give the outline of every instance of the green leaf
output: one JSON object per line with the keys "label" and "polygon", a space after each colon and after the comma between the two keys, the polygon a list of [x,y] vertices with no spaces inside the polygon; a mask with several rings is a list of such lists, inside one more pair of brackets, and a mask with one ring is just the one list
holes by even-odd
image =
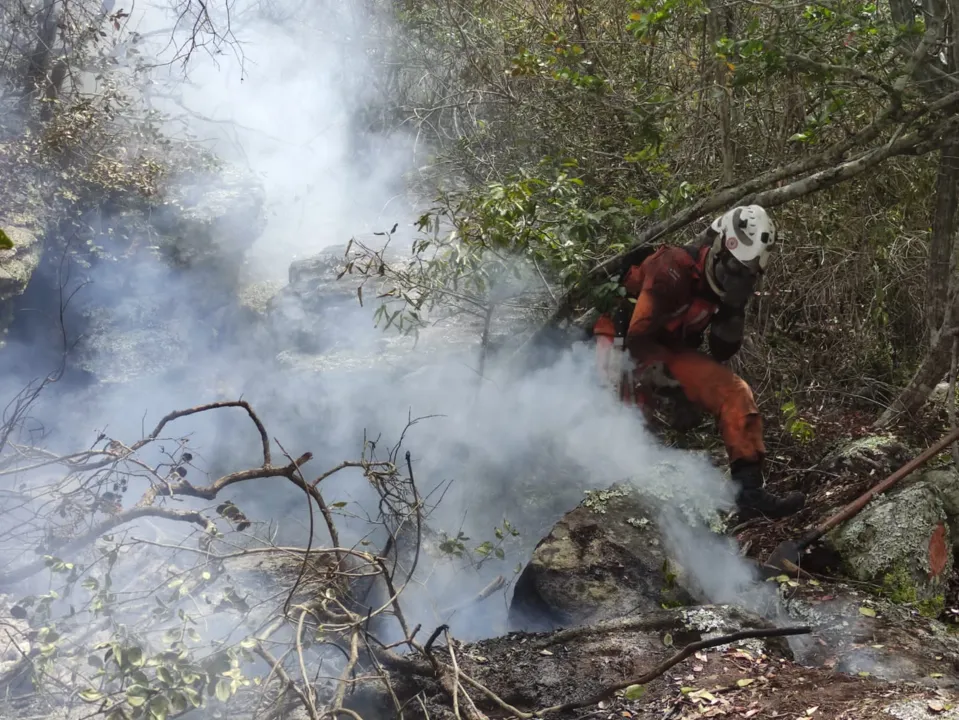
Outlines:
{"label": "green leaf", "polygon": [[80,692],[79,695],[85,702],[97,702],[106,696],[102,693],[92,688],[88,688]]}
{"label": "green leaf", "polygon": [[141,648],[134,646],[126,649],[124,654],[127,661],[132,667],[142,667],[144,664],[144,656]]}
{"label": "green leaf", "polygon": [[166,720],[170,709],[170,704],[168,700],[164,695],[160,694],[153,697],[149,702],[148,707],[150,714],[154,720]]}
{"label": "green leaf", "polygon": [[87,577],[82,581],[81,586],[82,587],[93,592],[97,591],[99,588],[99,582],[95,578],[91,577]]}
{"label": "green leaf", "polygon": [[179,715],[187,710],[188,702],[186,697],[182,692],[172,691],[169,696],[170,708],[170,712],[175,715]]}
{"label": "green leaf", "polygon": [[10,238],[4,230],[0,227],[0,250],[9,250],[14,249],[14,244]]}
{"label": "green leaf", "polygon": [[638,700],[644,696],[646,689],[644,685],[633,684],[629,686],[625,689],[624,696],[626,700]]}
{"label": "green leaf", "polygon": [[744,678],[737,681],[737,686],[742,688],[747,686],[753,683],[755,679]]}
{"label": "green leaf", "polygon": [[229,698],[231,693],[229,680],[222,679],[217,682],[215,689],[215,695],[218,700],[225,703]]}
{"label": "green leaf", "polygon": [[867,607],[863,606],[859,608],[859,614],[869,617],[875,617],[878,615],[874,609]]}
{"label": "green leaf", "polygon": [[202,703],[202,698],[199,692],[190,687],[182,687],[181,691],[188,701],[193,707],[199,707]]}
{"label": "green leaf", "polygon": [[150,694],[150,689],[142,685],[134,684],[127,688],[126,694],[127,696],[127,701],[131,706],[136,707],[142,706],[147,700]]}

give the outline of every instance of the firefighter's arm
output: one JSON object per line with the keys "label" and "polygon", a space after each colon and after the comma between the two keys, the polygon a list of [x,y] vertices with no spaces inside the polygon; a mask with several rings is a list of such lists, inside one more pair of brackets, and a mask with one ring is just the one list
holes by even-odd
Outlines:
{"label": "firefighter's arm", "polygon": [[726,362],[740,350],[743,340],[745,321],[745,309],[721,306],[710,325],[709,334],[709,350],[712,357],[719,362]]}
{"label": "firefighter's arm", "polygon": [[632,356],[637,360],[659,346],[654,341],[655,336],[664,325],[669,315],[675,312],[682,304],[688,291],[688,282],[684,282],[685,273],[668,262],[668,256],[662,256],[663,261],[653,263],[645,270],[641,288],[638,294],[631,318],[625,343]]}

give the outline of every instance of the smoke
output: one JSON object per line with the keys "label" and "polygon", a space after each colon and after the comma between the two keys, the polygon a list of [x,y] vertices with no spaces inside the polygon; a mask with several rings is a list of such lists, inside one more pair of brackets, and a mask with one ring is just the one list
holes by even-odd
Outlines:
{"label": "smoke", "polygon": [[[371,102],[388,103],[385,68],[378,65],[390,17],[378,2],[357,3],[245,0],[218,17],[219,28],[229,27],[240,47],[211,56],[200,49],[190,58],[186,83],[178,65],[169,65],[156,79],[172,98],[157,97],[156,106],[173,114],[196,137],[207,139],[220,158],[252,171],[263,184],[269,216],[267,225],[247,257],[251,280],[286,279],[290,262],[355,235],[383,230],[397,221],[408,226],[414,209],[404,199],[404,178],[413,168],[413,137],[406,133],[369,129],[375,118],[365,111]],[[171,13],[147,9],[141,21],[143,35],[162,25]]]}
{"label": "smoke", "polygon": [[[489,359],[480,378],[477,328],[447,323],[426,332],[419,348],[373,328],[372,308],[337,304],[323,316],[322,343],[337,350],[320,366],[282,364],[277,357],[309,355],[252,325],[227,334],[222,306],[236,289],[214,272],[180,274],[153,260],[89,268],[78,312],[95,335],[84,342],[85,367],[102,381],[95,386],[54,389],[36,411],[53,429],[52,444],[65,451],[89,446],[103,430],[131,444],[170,410],[242,396],[254,406],[271,434],[295,457],[308,450],[315,455],[307,470],[316,475],[344,460],[358,459],[366,436],[390,446],[400,438],[411,416],[427,418],[408,429],[404,440],[422,495],[440,500],[426,521],[435,538],[463,536],[468,555],[507,520],[521,535],[505,537],[504,556],[473,570],[459,559],[433,563],[427,584],[408,587],[410,622],[433,623],[500,574],[511,580],[539,538],[589,490],[624,481],[643,487],[656,463],[671,462],[675,498],[698,498],[713,509],[731,505],[730,488],[719,472],[700,458],[658,445],[636,412],[618,403],[597,380],[591,349],[582,346],[558,354],[550,366],[519,376],[497,358]],[[230,23],[243,55],[195,53],[184,80],[175,64],[156,68],[152,102],[176,115],[170,130],[187,132],[260,179],[264,188],[265,228],[253,227],[241,212],[214,233],[218,250],[244,257],[244,283],[286,281],[290,262],[398,222],[400,245],[410,237],[417,204],[401,195],[404,180],[416,167],[411,135],[373,131],[361,111],[381,90],[369,29],[389,20],[364,6],[290,2],[250,2],[233,5]],[[162,446],[165,453],[188,431],[190,453],[215,476],[260,462],[258,437],[240,410],[185,420]],[[750,576],[713,536],[700,536],[679,524],[669,524],[669,535],[710,597],[721,602],[750,597]],[[310,516],[302,492],[280,478],[238,486],[226,493],[252,519],[278,521],[277,543],[304,544]],[[321,486],[328,503],[347,503],[336,512],[343,545],[366,540],[377,497],[358,472],[343,472]],[[481,637],[504,629],[504,603],[488,602],[455,618],[454,629],[459,637]],[[135,11],[130,28],[155,39],[169,25],[170,15],[150,6]],[[179,528],[163,522],[136,528],[158,542]],[[213,175],[186,194],[217,194],[226,179]],[[30,345],[7,349],[35,368]],[[140,53],[164,52],[161,40],[144,40]],[[164,454],[157,448],[144,461],[159,463]],[[370,362],[347,364],[351,352]],[[130,488],[134,498],[146,485]]]}

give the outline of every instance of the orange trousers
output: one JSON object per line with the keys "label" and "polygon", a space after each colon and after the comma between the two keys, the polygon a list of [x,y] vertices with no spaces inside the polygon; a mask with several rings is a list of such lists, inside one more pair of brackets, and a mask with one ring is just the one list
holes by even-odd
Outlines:
{"label": "orange trousers", "polygon": [[[637,377],[642,374],[642,369],[656,363],[661,363],[670,376],[680,385],[687,399],[712,415],[718,423],[730,464],[737,460],[760,461],[765,455],[762,419],[750,388],[747,383],[727,368],[709,357],[694,350],[670,350],[654,344],[637,363]],[[607,327],[601,318],[594,331],[597,345],[597,360],[600,372],[608,379],[619,382],[619,378],[608,378],[610,352],[619,352],[613,346],[612,323]],[[643,408],[649,403],[649,397],[656,387],[643,387],[640,383],[639,387],[621,388],[620,399]]]}

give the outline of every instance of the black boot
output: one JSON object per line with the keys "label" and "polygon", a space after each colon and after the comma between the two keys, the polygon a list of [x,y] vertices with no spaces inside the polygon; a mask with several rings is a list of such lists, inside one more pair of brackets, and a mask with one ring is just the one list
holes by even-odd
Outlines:
{"label": "black boot", "polygon": [[736,499],[739,519],[743,521],[761,515],[775,520],[795,514],[805,506],[805,495],[800,492],[793,492],[778,497],[769,493],[763,488],[762,461],[750,461],[738,460],[730,465],[732,480],[740,485]]}

